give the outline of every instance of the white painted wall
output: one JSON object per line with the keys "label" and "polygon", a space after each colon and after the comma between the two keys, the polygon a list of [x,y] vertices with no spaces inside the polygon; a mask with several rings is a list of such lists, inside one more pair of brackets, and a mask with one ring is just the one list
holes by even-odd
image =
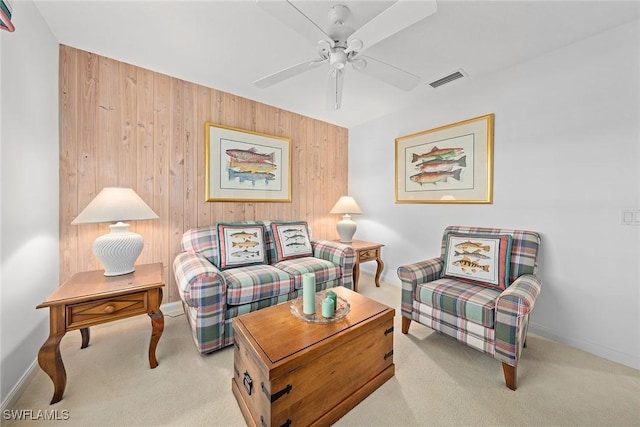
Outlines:
{"label": "white painted wall", "polygon": [[38,350],[48,335],[48,310],[36,310],[35,306],[59,286],[59,213],[58,72],[58,44],[31,0],[13,2],[16,31],[12,33],[0,32],[1,65],[0,69],[1,117],[0,171],[1,175],[1,223],[0,227],[1,249],[0,292],[1,366],[1,397],[3,404],[21,378],[36,359]]}
{"label": "white painted wall", "polygon": [[[532,318],[532,331],[620,363],[640,369],[640,226],[620,226],[620,211],[625,208],[640,208],[640,23],[635,21],[519,65],[487,78],[461,80],[436,90],[426,89],[423,103],[415,108],[381,118],[350,130],[349,165],[349,190],[365,213],[355,219],[358,225],[357,238],[383,243],[384,280],[399,285],[396,270],[401,265],[438,255],[442,229],[449,224],[531,229],[543,234],[539,273],[543,280],[543,287]],[[489,113],[495,113],[495,136],[494,203],[489,205],[394,204],[394,174],[395,138]],[[363,270],[376,266],[364,264]]]}

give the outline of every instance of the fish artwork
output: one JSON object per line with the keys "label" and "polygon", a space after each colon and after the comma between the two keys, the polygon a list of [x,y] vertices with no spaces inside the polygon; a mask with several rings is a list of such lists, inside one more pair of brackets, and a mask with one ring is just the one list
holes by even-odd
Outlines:
{"label": "fish artwork", "polygon": [[244,172],[240,172],[233,169],[228,169],[228,175],[230,181],[236,178],[238,178],[241,183],[246,181],[250,181],[255,187],[256,182],[260,182],[264,180],[265,184],[267,184],[271,181],[275,179],[275,175],[272,173],[263,172],[265,173]]}
{"label": "fish artwork", "polygon": [[255,241],[252,241],[248,239],[243,240],[245,241],[239,242],[232,242],[232,247],[245,248],[251,248],[257,246],[259,243]]}
{"label": "fish artwork", "polygon": [[433,160],[425,161],[416,165],[416,169],[420,170],[424,172],[433,172],[450,171],[456,166],[462,167],[466,167],[466,156],[462,156],[461,158],[454,160],[439,160],[435,159]]}
{"label": "fish artwork", "polygon": [[268,162],[263,162],[241,161],[235,158],[231,158],[229,166],[230,168],[238,170],[240,172],[251,172],[255,173],[266,172],[271,172],[277,169],[277,167],[275,164]]}
{"label": "fish artwork", "polygon": [[298,228],[292,228],[284,230],[281,232],[285,234],[296,232],[300,232],[302,231]]}
{"label": "fish artwork", "polygon": [[260,250],[252,251],[247,250],[249,249],[245,249],[241,251],[237,251],[231,254],[231,256],[236,257],[242,257],[246,259],[253,258],[260,256]]}
{"label": "fish artwork", "polygon": [[487,252],[491,250],[490,246],[481,244],[476,242],[472,242],[471,240],[455,245],[455,247],[465,252],[476,252],[485,251]]}
{"label": "fish artwork", "polygon": [[441,181],[448,182],[448,178],[452,178],[460,182],[461,177],[461,173],[462,169],[457,169],[454,171],[422,172],[418,174],[410,176],[410,180],[417,183],[421,185],[428,184],[436,184]]}
{"label": "fish artwork", "polygon": [[290,247],[303,246],[305,246],[305,244],[304,243],[296,242],[291,242],[293,243],[289,243],[284,246]]}
{"label": "fish artwork", "polygon": [[249,239],[252,237],[257,237],[257,232],[255,233],[248,233],[244,231],[243,231],[235,233],[231,234],[230,233],[230,237],[235,238],[245,239]]}
{"label": "fish artwork", "polygon": [[229,149],[225,151],[227,155],[238,161],[245,162],[266,162],[274,164],[274,153],[266,154],[258,153],[256,149],[253,147],[247,150],[237,149]]}
{"label": "fish artwork", "polygon": [[286,240],[297,239],[304,238],[306,237],[302,234],[298,233],[299,234],[290,235],[292,236],[288,236],[284,239]]}
{"label": "fish artwork", "polygon": [[432,150],[428,152],[420,154],[413,153],[412,160],[411,162],[414,163],[421,159],[425,160],[429,159],[434,160],[445,160],[450,159],[454,157],[463,153],[463,148],[450,148],[440,149],[434,146]]}
{"label": "fish artwork", "polygon": [[460,267],[463,272],[465,272],[470,269],[472,273],[474,273],[479,270],[482,270],[489,273],[489,265],[480,265],[478,262],[474,261],[467,257],[463,257],[461,260],[457,260],[452,263],[454,265]]}
{"label": "fish artwork", "polygon": [[454,255],[456,256],[471,257],[478,259],[489,259],[492,257],[482,254],[479,250],[476,252],[462,252],[454,251]]}

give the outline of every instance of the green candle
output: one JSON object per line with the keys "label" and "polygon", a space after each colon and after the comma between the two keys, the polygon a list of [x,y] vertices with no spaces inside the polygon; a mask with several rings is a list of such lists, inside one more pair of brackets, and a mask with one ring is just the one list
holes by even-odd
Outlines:
{"label": "green candle", "polygon": [[331,290],[326,293],[326,297],[332,299],[333,303],[333,309],[334,311],[337,310],[337,294]]}
{"label": "green candle", "polygon": [[331,298],[327,297],[322,301],[321,312],[323,317],[328,318],[333,317],[334,314],[333,301]]}

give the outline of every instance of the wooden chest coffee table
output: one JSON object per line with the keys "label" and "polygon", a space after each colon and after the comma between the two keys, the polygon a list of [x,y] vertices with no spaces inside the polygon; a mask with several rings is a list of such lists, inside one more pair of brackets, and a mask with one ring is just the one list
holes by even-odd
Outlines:
{"label": "wooden chest coffee table", "polygon": [[327,324],[310,323],[296,317],[290,312],[291,301],[234,318],[233,325],[235,341],[232,389],[247,423],[253,426],[274,426],[291,425],[308,426],[331,425],[394,375],[393,350],[393,319],[395,310],[343,287],[338,287],[333,290],[350,303],[350,312],[343,319]]}

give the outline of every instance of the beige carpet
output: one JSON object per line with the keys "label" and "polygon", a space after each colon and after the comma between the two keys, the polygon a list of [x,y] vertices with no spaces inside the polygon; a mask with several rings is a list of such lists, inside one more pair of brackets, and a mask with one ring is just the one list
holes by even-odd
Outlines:
{"label": "beige carpet", "polygon": [[[514,393],[505,387],[500,362],[413,322],[408,335],[401,335],[399,309],[400,289],[388,284],[376,289],[370,277],[362,276],[359,291],[396,309],[394,356],[396,375],[340,420],[337,426],[571,426],[640,426],[640,372],[531,334],[518,371],[518,390]],[[44,426],[51,423],[66,426],[239,426],[246,425],[231,390],[233,363],[233,346],[204,357],[196,351],[183,315],[165,318],[165,330],[157,350],[159,365],[155,370],[149,369],[147,355],[150,324],[146,315],[92,328],[91,345],[80,351],[80,333],[74,332],[62,339],[61,350],[67,373],[67,385],[63,400],[54,405],[49,405],[53,390],[51,380],[39,368],[13,409],[30,418],[48,416],[69,417],[63,421],[12,421],[5,410],[2,419],[2,426]]]}

